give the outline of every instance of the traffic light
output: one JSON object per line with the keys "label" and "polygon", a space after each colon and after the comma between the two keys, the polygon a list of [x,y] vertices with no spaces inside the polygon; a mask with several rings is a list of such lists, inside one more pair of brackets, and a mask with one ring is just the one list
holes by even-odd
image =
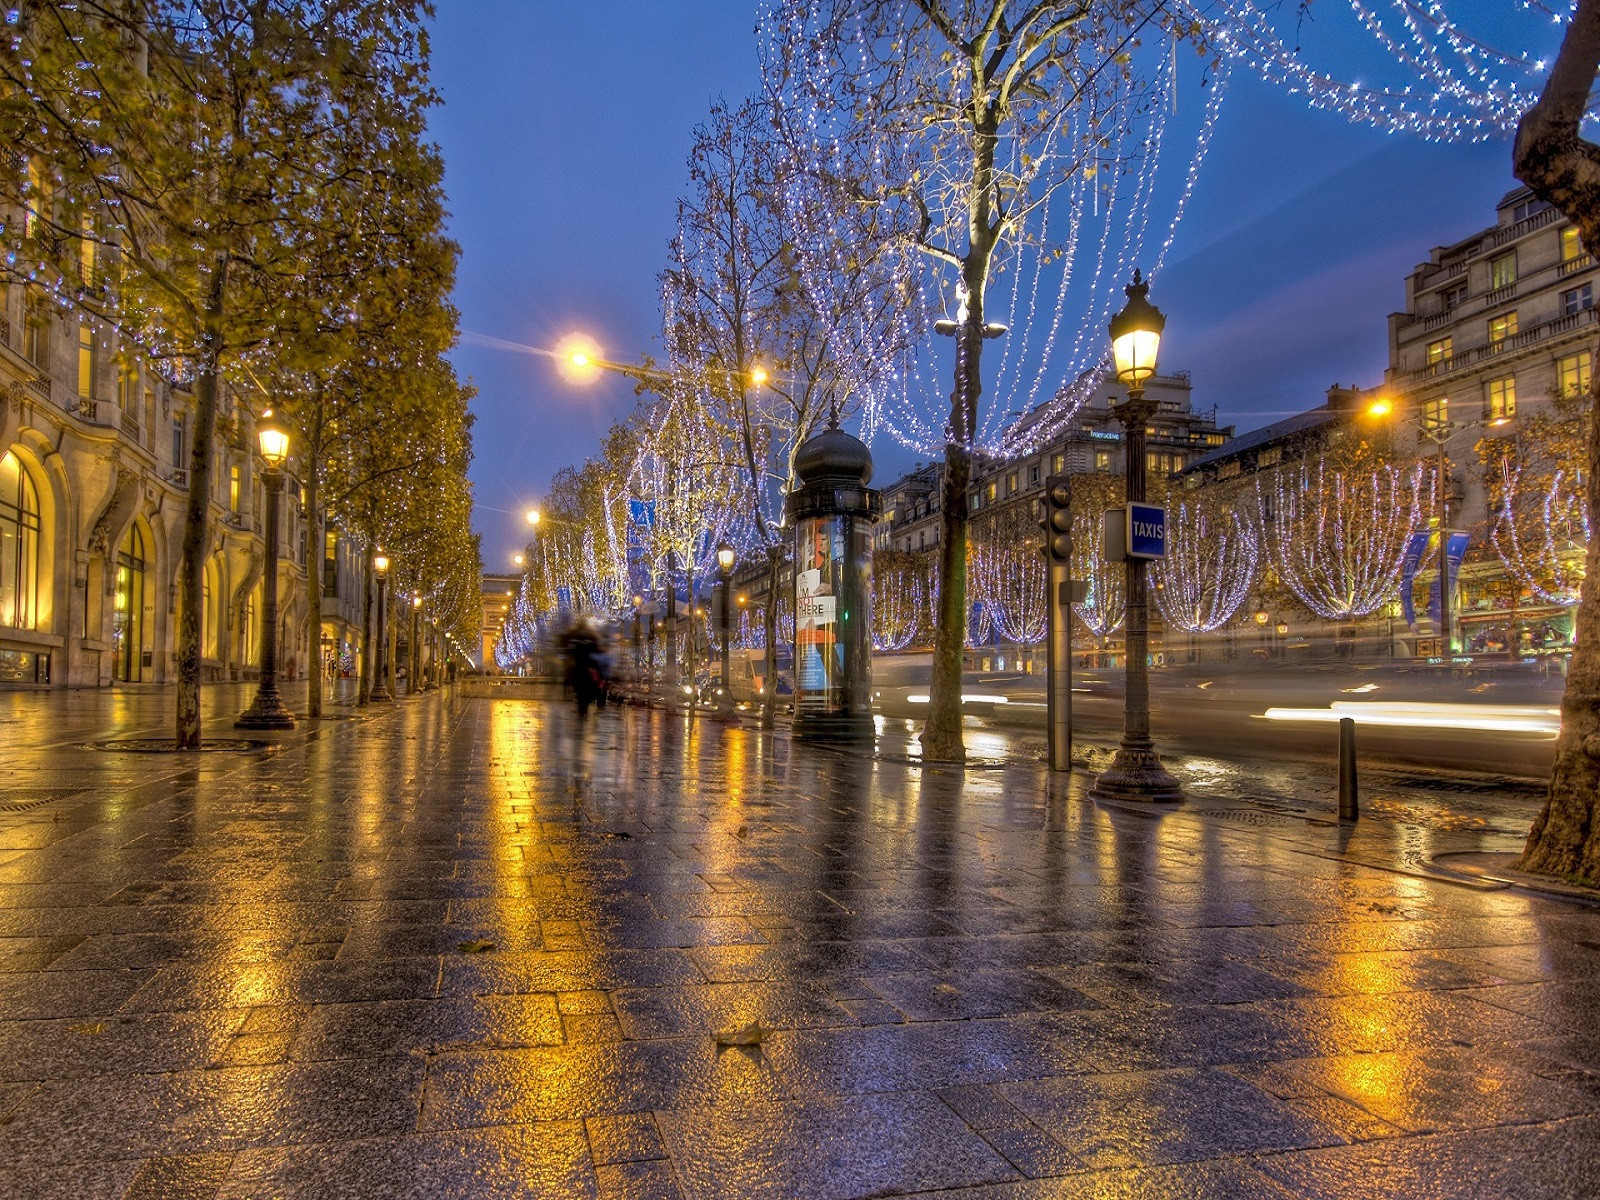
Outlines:
{"label": "traffic light", "polygon": [[1071,543],[1071,514],[1070,510],[1071,490],[1066,476],[1056,475],[1047,478],[1045,489],[1045,536],[1048,560],[1053,564],[1065,565],[1070,561]]}

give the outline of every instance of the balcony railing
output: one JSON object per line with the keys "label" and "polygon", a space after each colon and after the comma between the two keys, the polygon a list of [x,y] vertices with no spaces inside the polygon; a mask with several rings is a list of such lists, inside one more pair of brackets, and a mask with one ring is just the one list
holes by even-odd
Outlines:
{"label": "balcony railing", "polygon": [[167,477],[169,481],[178,487],[186,489],[189,485],[189,471],[185,468],[172,468],[169,472]]}
{"label": "balcony railing", "polygon": [[1516,295],[1516,283],[1512,282],[1499,288],[1493,289],[1484,295],[1483,303],[1485,308],[1492,307],[1514,299]]}
{"label": "balcony railing", "polygon": [[1595,323],[1599,320],[1596,309],[1589,308],[1554,320],[1484,346],[1461,351],[1446,359],[1403,373],[1401,377],[1408,381],[1420,381],[1443,377],[1517,350],[1524,349]]}
{"label": "balcony railing", "polygon": [[1484,240],[1484,248],[1495,248],[1535,230],[1564,219],[1562,212],[1551,206],[1507,227],[1493,231]]}
{"label": "balcony railing", "polygon": [[1584,253],[1572,259],[1564,261],[1559,264],[1559,277],[1565,278],[1580,271],[1595,267],[1596,260],[1591,255]]}
{"label": "balcony railing", "polygon": [[123,433],[136,442],[139,440],[141,432],[139,422],[132,414],[125,412],[120,412],[120,426]]}
{"label": "balcony railing", "polygon": [[27,386],[43,398],[47,400],[51,398],[52,389],[51,380],[48,376],[42,375],[27,380]]}

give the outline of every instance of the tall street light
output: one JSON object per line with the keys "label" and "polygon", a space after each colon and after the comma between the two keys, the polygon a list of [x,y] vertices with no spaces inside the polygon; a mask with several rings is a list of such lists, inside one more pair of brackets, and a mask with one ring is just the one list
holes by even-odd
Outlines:
{"label": "tall street light", "polygon": [[296,720],[280,698],[277,687],[277,638],[278,610],[277,595],[279,512],[283,481],[282,469],[289,454],[289,435],[267,410],[257,428],[259,448],[266,467],[264,474],[266,509],[265,534],[265,563],[263,585],[263,626],[259,683],[253,702],[234,724],[238,729],[294,729]]}
{"label": "tall street light", "polygon": [[[1148,601],[1145,560],[1131,555],[1126,556],[1126,671],[1124,732],[1118,751],[1110,766],[1098,776],[1090,792],[1096,798],[1149,801],[1177,801],[1183,798],[1178,782],[1162,767],[1150,737],[1148,658]],[[1143,503],[1146,493],[1146,429],[1158,406],[1145,395],[1145,384],[1154,374],[1165,318],[1147,299],[1148,286],[1136,270],[1133,283],[1125,289],[1129,301],[1109,325],[1117,379],[1127,387],[1128,399],[1114,411],[1124,430],[1126,496],[1129,505]]]}
{"label": "tall street light", "polygon": [[386,584],[389,560],[381,551],[374,556],[373,566],[377,579],[377,633],[374,666],[375,681],[369,699],[374,702],[391,700],[392,696],[388,687],[386,673],[387,658],[386,647]]}
{"label": "tall street light", "polygon": [[719,568],[721,595],[721,690],[718,701],[718,709],[722,712],[731,712],[734,707],[730,687],[730,591],[731,573],[736,557],[736,551],[730,543],[723,542],[717,547],[716,555]]}
{"label": "tall street light", "polygon": [[[1434,443],[1436,454],[1436,477],[1438,541],[1437,562],[1440,593],[1439,637],[1441,657],[1450,658],[1454,653],[1453,589],[1448,551],[1449,533],[1449,466],[1446,445],[1454,433],[1480,426],[1498,427],[1507,423],[1507,418],[1453,421],[1446,416],[1448,401],[1442,400],[1436,415],[1419,410],[1407,414],[1420,436]],[[1395,415],[1394,402],[1380,397],[1367,406],[1366,413],[1370,418],[1384,419]]]}

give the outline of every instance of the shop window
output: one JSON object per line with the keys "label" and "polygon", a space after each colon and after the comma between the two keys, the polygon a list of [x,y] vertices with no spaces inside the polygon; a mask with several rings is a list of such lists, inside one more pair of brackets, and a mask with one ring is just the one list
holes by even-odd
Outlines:
{"label": "shop window", "polygon": [[0,459],[0,626],[22,629],[37,629],[40,613],[41,520],[38,494],[33,482],[17,457],[8,451]]}

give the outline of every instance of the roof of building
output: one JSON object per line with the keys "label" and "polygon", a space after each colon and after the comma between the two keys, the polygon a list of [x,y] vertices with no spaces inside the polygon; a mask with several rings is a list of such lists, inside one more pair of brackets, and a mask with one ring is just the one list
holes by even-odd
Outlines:
{"label": "roof of building", "polygon": [[1269,445],[1340,421],[1349,414],[1329,406],[1323,406],[1240,435],[1224,445],[1186,464],[1176,475],[1181,476],[1190,474],[1221,462],[1227,461],[1257,448]]}

